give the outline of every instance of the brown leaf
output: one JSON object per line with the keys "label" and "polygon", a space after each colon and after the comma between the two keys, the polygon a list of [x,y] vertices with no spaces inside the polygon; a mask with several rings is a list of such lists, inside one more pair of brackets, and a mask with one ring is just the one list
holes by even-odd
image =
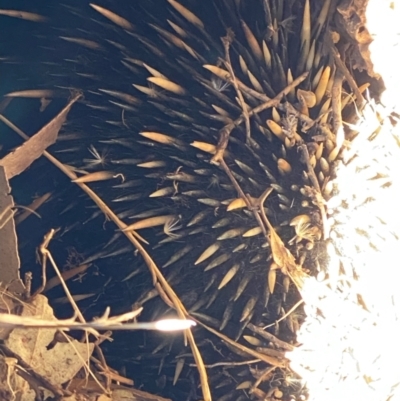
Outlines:
{"label": "brown leaf", "polygon": [[32,137],[27,140],[23,145],[19,147],[13,152],[9,154],[0,160],[0,164],[5,168],[7,179],[10,179],[24,171],[32,164],[32,162],[42,155],[46,148],[55,143],[59,131],[66,119],[68,113],[73,103],[79,99],[80,95],[76,95],[57,116]]}
{"label": "brown leaf", "polygon": [[260,205],[260,209],[264,220],[267,225],[270,232],[270,242],[273,260],[283,273],[289,275],[292,280],[299,290],[302,288],[303,282],[305,275],[300,266],[297,265],[294,257],[291,253],[285,246],[283,242],[269,221],[264,212],[263,207],[265,200],[271,192],[272,192],[273,188],[269,188],[261,197]]}
{"label": "brown leaf", "polygon": [[297,270],[299,269],[295,261],[294,257],[291,253],[285,246],[283,242],[280,238],[271,224],[263,211],[263,204],[265,200],[268,196],[273,190],[273,188],[269,188],[262,196],[262,200],[260,210],[262,210],[264,220],[267,225],[270,232],[270,243],[274,262],[280,267],[285,275],[288,271]]}
{"label": "brown leaf", "polygon": [[[54,385],[59,385],[72,379],[83,366],[83,361],[88,361],[94,348],[94,344],[81,343],[71,338],[69,342],[63,343],[57,342],[53,345],[54,338],[57,331],[56,329],[41,329],[23,328],[21,329],[14,329],[5,343],[8,348],[16,354],[38,374],[44,377]],[[33,317],[49,320],[56,320],[45,296],[38,295],[31,304],[27,304],[24,308],[21,316]]]}
{"label": "brown leaf", "polygon": [[14,220],[12,216],[12,208],[14,205],[13,200],[10,194],[10,189],[6,178],[4,169],[0,166],[0,281],[12,291],[20,293],[24,290],[24,286],[20,278],[19,271],[20,265],[17,247],[17,241]]}

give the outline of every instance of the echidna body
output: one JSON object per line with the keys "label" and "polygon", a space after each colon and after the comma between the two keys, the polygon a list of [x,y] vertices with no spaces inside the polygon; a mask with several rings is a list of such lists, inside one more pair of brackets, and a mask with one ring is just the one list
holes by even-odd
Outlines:
{"label": "echidna body", "polygon": [[[244,344],[252,341],[262,347],[265,343],[246,328],[250,322],[258,326],[267,326],[285,314],[298,299],[297,290],[273,259],[270,243],[270,234],[256,217],[263,208],[266,217],[300,266],[313,273],[323,263],[319,245],[324,229],[309,167],[313,168],[322,193],[329,197],[331,166],[340,149],[331,126],[330,96],[335,74],[334,67],[324,48],[328,33],[330,2],[288,1],[182,1],[168,0],[168,2],[138,1],[133,3],[105,1],[98,5],[64,3],[54,6],[45,33],[36,37],[40,47],[32,66],[47,71],[40,88],[53,86],[55,96],[65,97],[73,90],[83,90],[85,99],[73,112],[54,151],[63,162],[88,175],[86,179],[127,225],[127,230],[135,230],[147,241],[152,257],[193,316]],[[105,282],[112,276],[111,284],[96,292],[104,292],[96,306],[140,304],[153,319],[170,311],[160,300],[144,264],[125,241],[123,233],[117,232],[101,249],[85,255],[85,262],[94,262]],[[243,398],[257,374],[257,364],[252,367],[232,367],[212,376],[213,395],[222,400]],[[196,369],[188,367],[189,356],[179,349],[179,368],[183,359],[185,388],[193,392],[188,399],[196,399],[198,395]],[[176,365],[167,341],[157,352],[159,356],[151,371],[163,377],[167,363]],[[218,339],[204,334],[202,348],[209,364],[216,361]],[[103,223],[99,211],[90,209],[78,226],[100,229]],[[231,126],[228,143],[223,155],[226,168],[221,163],[213,163],[223,131]],[[305,72],[304,80],[285,94],[273,107],[261,107]],[[271,384],[262,384],[254,393],[259,399],[274,386],[283,388],[287,399],[293,390],[278,380]],[[289,341],[294,340],[288,321],[273,325],[274,333]],[[225,348],[222,354],[233,362],[241,357]],[[171,368],[160,386],[170,388]],[[268,188],[274,188],[264,203],[259,200]],[[82,279],[89,289],[92,277],[90,273]],[[310,159],[306,162],[301,145],[305,145]],[[82,203],[82,199],[69,199],[70,203]],[[73,218],[68,225],[77,226]]]}

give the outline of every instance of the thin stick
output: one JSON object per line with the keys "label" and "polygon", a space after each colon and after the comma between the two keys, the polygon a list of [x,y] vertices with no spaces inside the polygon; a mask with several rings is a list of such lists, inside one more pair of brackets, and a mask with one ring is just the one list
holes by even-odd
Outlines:
{"label": "thin stick", "polygon": [[265,370],[252,386],[249,391],[250,394],[264,381],[268,379],[269,375],[276,369],[276,366],[273,366],[266,369]]}
{"label": "thin stick", "polygon": [[344,139],[344,135],[342,119],[342,105],[341,100],[342,94],[343,76],[342,72],[338,70],[335,75],[332,90],[332,117],[333,133],[335,137],[336,146],[341,147],[343,144]]}
{"label": "thin stick", "polygon": [[[86,321],[69,290],[51,254],[47,248],[50,242],[54,235],[55,231],[54,229],[51,229],[49,233],[45,237],[43,242],[40,247],[40,251],[43,256],[43,264],[45,265],[48,258],[54,269],[58,277],[68,299],[76,315],[81,323],[86,323]],[[100,335],[96,330],[92,329],[86,330],[95,336],[95,337],[99,337]],[[43,269],[45,270],[45,266]]]}
{"label": "thin stick", "polygon": [[270,333],[266,331],[262,328],[258,327],[251,323],[249,323],[247,327],[250,330],[273,343],[278,347],[283,349],[287,351],[292,351],[296,348],[294,346],[290,344],[279,339]]}
{"label": "thin stick", "polygon": [[280,318],[273,323],[270,324],[263,327],[264,330],[270,327],[274,326],[278,323],[282,321],[298,308],[304,301],[305,300],[301,299],[287,312]]}
{"label": "thin stick", "polygon": [[246,141],[251,137],[250,128],[250,119],[247,107],[242,94],[239,88],[238,82],[235,76],[232,66],[229,53],[229,47],[233,40],[234,36],[232,29],[228,29],[227,35],[222,40],[224,46],[225,52],[225,58],[226,60],[225,65],[229,71],[231,80],[234,87],[238,96],[239,101],[242,108],[245,123],[246,131]]}
{"label": "thin stick", "polygon": [[223,168],[225,172],[228,176],[239,195],[245,202],[248,209],[253,212],[253,214],[258,223],[262,230],[264,235],[267,239],[268,240],[267,232],[266,228],[261,219],[254,206],[251,202],[249,198],[243,191],[224,160],[225,159],[221,159],[220,162],[221,167]]}
{"label": "thin stick", "polygon": [[365,100],[362,95],[353,77],[347,68],[345,64],[341,59],[338,51],[334,44],[330,35],[325,35],[325,40],[329,43],[327,43],[330,49],[336,65],[339,70],[341,71],[351,88],[354,92],[356,96],[357,100],[357,107],[360,108],[365,104]]}
{"label": "thin stick", "polygon": [[[226,366],[230,367],[248,365],[253,364],[261,362],[261,360],[259,359],[252,359],[254,360],[250,360],[238,362],[219,362],[212,364],[210,364],[204,365],[208,368],[213,368],[221,366]],[[189,364],[189,366],[194,366],[193,364]]]}

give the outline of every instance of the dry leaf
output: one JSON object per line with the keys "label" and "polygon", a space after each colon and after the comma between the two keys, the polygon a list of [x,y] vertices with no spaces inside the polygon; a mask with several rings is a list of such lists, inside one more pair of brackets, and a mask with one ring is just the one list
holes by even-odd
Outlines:
{"label": "dry leaf", "polygon": [[[9,337],[5,342],[6,346],[16,354],[36,372],[44,377],[51,383],[56,386],[66,382],[73,378],[83,365],[84,361],[88,361],[94,347],[92,343],[88,344],[82,343],[71,339],[70,342],[52,344],[57,330],[55,329],[32,329],[25,328],[21,329],[14,329],[11,333]],[[38,295],[31,304],[25,305],[21,316],[35,317],[48,320],[56,320],[46,298],[42,295]]]}
{"label": "dry leaf", "polygon": [[58,115],[38,132],[30,138],[14,151],[9,154],[0,160],[0,165],[4,166],[7,179],[10,179],[24,171],[30,166],[32,162],[41,156],[46,149],[56,141],[59,131],[64,122],[71,107],[80,98],[79,94],[72,99]]}
{"label": "dry leaf", "polygon": [[[0,287],[0,313],[11,313],[14,309],[16,304],[12,297],[10,297],[10,293],[4,289]],[[7,338],[12,329],[13,328],[4,327],[0,327],[0,340],[3,340]],[[0,240],[1,238],[1,232],[0,234]]]}
{"label": "dry leaf", "polygon": [[[299,290],[302,288],[305,275],[300,266],[296,265],[295,259],[291,252],[286,248],[283,242],[273,227],[264,213],[263,217],[267,225],[270,232],[270,242],[273,260],[278,266],[284,274],[289,275],[292,280]],[[268,195],[272,192],[273,188],[269,188],[262,196],[262,204],[263,204]],[[261,204],[261,208],[264,206]]]}
{"label": "dry leaf", "polygon": [[8,287],[12,292],[20,293],[24,290],[24,286],[20,278],[19,271],[20,265],[17,247],[17,241],[14,220],[12,216],[12,208],[14,205],[13,200],[10,194],[10,189],[6,178],[4,169],[0,165],[0,281],[3,285]]}
{"label": "dry leaf", "polygon": [[[283,242],[278,235],[265,214],[263,216],[270,232],[270,238],[272,254],[274,262],[281,268],[283,273],[286,274],[291,271],[298,270],[294,257],[291,253],[285,246]],[[273,188],[269,188],[264,195],[263,203],[268,196],[272,192]]]}

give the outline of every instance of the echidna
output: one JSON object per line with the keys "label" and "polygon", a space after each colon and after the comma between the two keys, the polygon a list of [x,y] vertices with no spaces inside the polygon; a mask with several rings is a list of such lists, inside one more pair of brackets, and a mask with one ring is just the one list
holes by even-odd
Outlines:
{"label": "echidna", "polygon": [[[147,0],[130,3],[119,1],[103,1],[100,5],[69,1],[45,6],[40,12],[49,18],[43,27],[35,28],[29,66],[35,71],[36,89],[52,88],[51,97],[66,97],[74,90],[83,91],[84,99],[71,116],[54,150],[62,161],[81,173],[103,172],[100,180],[89,184],[99,193],[131,230],[135,230],[149,243],[148,249],[192,316],[238,341],[246,340],[262,348],[266,343],[247,328],[272,325],[273,333],[291,343],[296,319],[276,323],[299,299],[295,275],[314,274],[324,266],[323,240],[327,229],[324,224],[324,202],[331,194],[332,166],[341,150],[343,134],[339,127],[341,112],[332,101],[332,90],[340,93],[343,80],[341,71],[335,67],[331,31],[332,1],[227,0],[175,1],[162,2]],[[97,308],[119,302],[128,308],[133,303],[143,305],[152,318],[168,313],[169,307],[160,301],[149,301],[158,297],[143,263],[118,231],[102,248],[88,255],[83,243],[79,251],[85,253],[85,262],[95,262],[101,276],[112,277],[111,284],[91,292],[105,293],[97,302]],[[226,349],[220,351],[218,341],[203,333],[203,348],[209,356],[207,363],[215,363],[218,352],[231,359],[233,365],[213,375],[213,393],[219,400],[244,399],[259,373],[258,366],[236,367],[233,362],[241,357]],[[88,208],[86,218],[69,217],[68,226],[80,225],[77,244],[92,230],[101,230],[101,212]],[[184,385],[190,399],[197,398],[197,376],[188,364],[190,359],[180,348],[176,366],[185,368]],[[273,375],[253,393],[259,398],[275,387],[283,389],[287,400],[294,389],[285,386],[283,363],[281,372]],[[162,352],[150,372],[167,372],[161,387],[170,387],[171,367],[162,368],[165,359],[175,365],[176,360],[165,349],[151,343]],[[270,249],[277,237],[290,253],[292,265],[284,267]],[[84,200],[65,195],[67,203],[83,204]],[[93,275],[82,279],[87,290]],[[22,83],[18,89],[34,89]],[[343,107],[351,98],[350,94],[342,103]]]}

